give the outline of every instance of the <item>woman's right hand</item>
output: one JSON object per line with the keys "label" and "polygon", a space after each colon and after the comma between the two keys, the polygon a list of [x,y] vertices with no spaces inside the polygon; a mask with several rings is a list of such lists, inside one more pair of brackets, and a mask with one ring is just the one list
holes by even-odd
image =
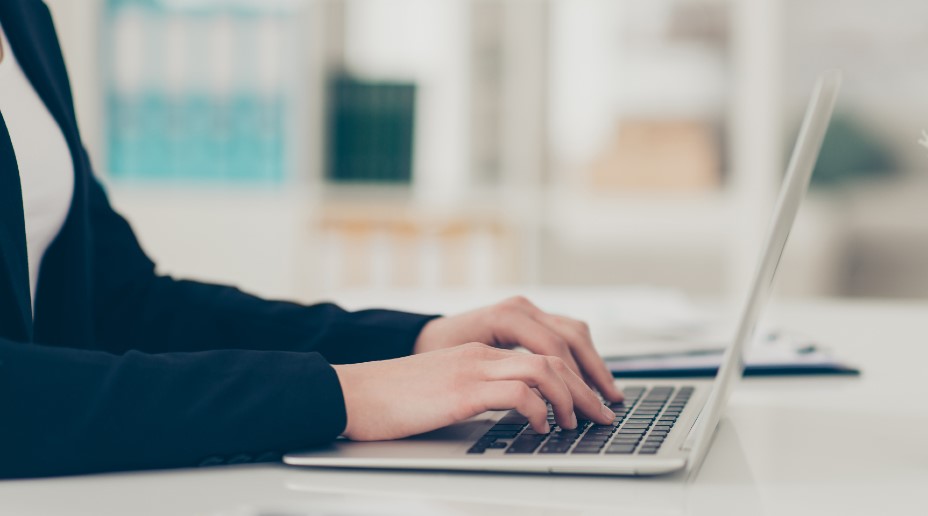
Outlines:
{"label": "woman's right hand", "polygon": [[333,366],[341,383],[347,414],[347,425],[343,435],[349,439],[364,441],[397,439],[444,427],[491,410],[515,409],[527,418],[535,431],[546,434],[549,430],[546,401],[552,405],[556,421],[562,428],[576,428],[578,413],[599,424],[609,424],[615,416],[580,377],[560,358],[495,348],[479,343],[472,343],[392,360]]}

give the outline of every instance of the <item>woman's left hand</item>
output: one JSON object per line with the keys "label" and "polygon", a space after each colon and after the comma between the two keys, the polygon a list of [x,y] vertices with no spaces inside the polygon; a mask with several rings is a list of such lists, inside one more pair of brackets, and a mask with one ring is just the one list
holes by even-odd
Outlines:
{"label": "woman's left hand", "polygon": [[414,346],[414,354],[427,352],[472,342],[479,342],[496,347],[509,349],[520,346],[536,354],[558,357],[609,401],[620,401],[623,397],[621,391],[616,387],[611,373],[593,346],[590,330],[585,322],[545,312],[523,297],[517,296],[494,305],[457,315],[438,318],[431,321],[424,326]]}

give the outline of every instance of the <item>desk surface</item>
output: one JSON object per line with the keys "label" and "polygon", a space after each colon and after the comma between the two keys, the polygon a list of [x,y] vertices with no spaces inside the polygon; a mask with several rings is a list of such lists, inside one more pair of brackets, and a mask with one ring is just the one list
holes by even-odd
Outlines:
{"label": "desk surface", "polygon": [[[925,365],[928,360],[928,303],[848,302],[817,301],[779,304],[772,309],[770,319],[790,329],[813,335],[864,370],[861,378],[748,379],[739,384],[700,474],[689,480],[680,475],[652,479],[445,473],[344,472],[299,469],[278,465],[255,465],[24,481],[0,482],[0,514],[174,515],[187,514],[227,515],[470,514],[492,515],[551,514],[776,514],[926,514],[925,490],[928,485],[928,411]],[[609,295],[608,291],[541,291],[534,299],[561,312],[584,316]],[[443,296],[443,305],[451,308],[494,300],[493,296]],[[390,305],[435,307],[434,300],[393,297],[368,301],[394,301]],[[595,331],[597,317],[588,317]]]}

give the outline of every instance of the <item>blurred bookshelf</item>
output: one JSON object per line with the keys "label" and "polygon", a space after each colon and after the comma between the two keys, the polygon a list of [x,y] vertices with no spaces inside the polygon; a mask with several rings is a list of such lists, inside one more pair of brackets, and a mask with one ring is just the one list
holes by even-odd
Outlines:
{"label": "blurred bookshelf", "polygon": [[[788,136],[782,111],[784,8],[778,0],[582,0],[294,0],[289,2],[92,0],[104,42],[120,33],[110,25],[125,8],[161,19],[177,17],[196,21],[170,22],[166,35],[180,35],[166,54],[176,54],[193,40],[184,31],[216,23],[225,28],[204,30],[213,47],[231,32],[251,42],[255,31],[274,30],[276,41],[296,42],[282,54],[267,125],[248,123],[256,113],[242,117],[253,141],[228,147],[253,156],[234,160],[237,172],[222,165],[173,167],[130,166],[119,149],[136,136],[119,128],[121,80],[111,71],[99,89],[104,95],[78,95],[78,109],[102,137],[90,132],[91,154],[106,177],[128,215],[144,226],[156,226],[162,204],[220,223],[252,211],[263,221],[278,220],[277,244],[283,249],[311,249],[331,241],[323,234],[336,227],[358,227],[351,209],[371,219],[361,226],[397,232],[396,240],[411,235],[405,216],[427,221],[414,232],[427,240],[467,220],[507,237],[506,258],[520,261],[505,277],[515,284],[635,280],[634,269],[647,264],[654,272],[641,281],[669,281],[682,274],[702,279],[686,287],[699,294],[736,292],[750,271],[780,177]],[[167,137],[191,146],[208,120],[236,115],[234,94],[213,118],[177,68],[156,81],[182,84],[180,105],[190,107],[185,137],[167,131]],[[86,40],[67,52],[90,57],[89,70],[108,70],[119,60],[116,42],[102,44],[100,52],[81,52]],[[271,292],[294,297],[317,291],[319,281],[277,279]],[[610,270],[610,262],[637,249],[649,253],[622,275]],[[797,257],[821,264],[821,277],[830,262],[811,238]],[[222,256],[238,273],[257,259],[245,248],[236,256]],[[93,87],[92,80],[71,66],[77,84]],[[818,229],[833,222],[823,208],[818,216]],[[152,248],[171,245],[167,232]],[[268,274],[297,275],[289,266]],[[55,0],[56,10],[81,11]],[[221,122],[219,135],[237,125]],[[203,231],[190,224],[177,232]],[[166,150],[165,137],[151,140]],[[159,75],[157,66],[138,72]],[[365,213],[358,203],[378,207]],[[191,80],[213,72],[197,71]],[[264,28],[242,29],[253,22]]]}
{"label": "blurred bookshelf", "polygon": [[300,43],[297,5],[292,2],[224,1],[185,2],[174,0],[104,0],[101,4],[101,63],[105,133],[105,167],[113,181],[200,182],[211,184],[280,184],[293,172],[295,161],[293,134],[299,123],[295,94],[304,87],[288,63],[298,60]]}

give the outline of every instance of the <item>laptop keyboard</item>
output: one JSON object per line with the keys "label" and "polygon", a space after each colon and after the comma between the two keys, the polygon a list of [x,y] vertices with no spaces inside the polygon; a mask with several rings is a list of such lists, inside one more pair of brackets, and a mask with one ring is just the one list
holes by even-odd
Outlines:
{"label": "laptop keyboard", "polygon": [[615,420],[609,425],[592,424],[589,420],[579,419],[577,428],[572,430],[560,428],[556,423],[549,405],[548,421],[552,430],[546,434],[540,434],[531,429],[526,418],[514,410],[509,412],[473,444],[467,454],[481,454],[489,450],[504,450],[508,454],[627,454],[653,455],[657,453],[693,394],[694,388],[689,385],[678,389],[668,386],[656,386],[649,389],[637,386],[623,388],[626,400],[608,405],[616,414]]}

